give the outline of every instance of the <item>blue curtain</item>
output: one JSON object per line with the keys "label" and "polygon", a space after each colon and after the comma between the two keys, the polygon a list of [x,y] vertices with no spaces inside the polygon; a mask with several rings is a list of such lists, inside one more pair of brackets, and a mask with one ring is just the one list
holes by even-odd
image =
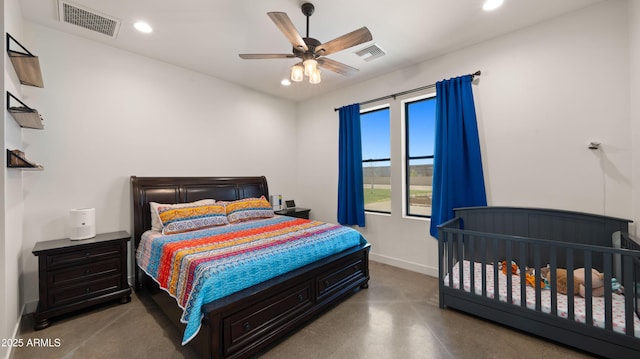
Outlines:
{"label": "blue curtain", "polygon": [[436,132],[433,175],[432,212],[430,230],[431,235],[438,238],[437,226],[452,218],[454,214],[453,209],[458,207],[479,206],[486,206],[486,196],[481,157],[477,123],[471,84],[472,76],[468,75],[460,77],[436,82]]}
{"label": "blue curtain", "polygon": [[357,225],[361,227],[365,227],[363,182],[361,136],[360,121],[360,104],[353,104],[339,109],[339,167],[338,190],[338,223],[345,225]]}

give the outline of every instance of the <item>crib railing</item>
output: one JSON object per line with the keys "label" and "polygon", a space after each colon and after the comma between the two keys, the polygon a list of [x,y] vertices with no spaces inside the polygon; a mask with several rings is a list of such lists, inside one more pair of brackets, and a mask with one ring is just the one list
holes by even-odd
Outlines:
{"label": "crib railing", "polygon": [[[620,248],[606,247],[576,243],[572,243],[570,237],[563,241],[554,241],[542,239],[481,232],[462,228],[461,219],[457,217],[439,226],[439,253],[440,305],[444,308],[444,292],[454,289],[453,266],[459,263],[458,278],[459,290],[464,290],[464,274],[462,268],[463,259],[470,264],[469,294],[487,298],[487,265],[493,265],[493,288],[499,288],[499,278],[498,263],[514,263],[518,268],[520,300],[519,306],[527,310],[527,269],[531,267],[537,269],[548,266],[550,270],[549,289],[544,289],[540,283],[544,281],[540,270],[535,270],[535,311],[542,313],[542,291],[550,290],[551,309],[549,315],[561,318],[558,311],[558,286],[557,269],[562,268],[571,273],[578,268],[584,268],[586,273],[591,273],[592,268],[604,274],[604,330],[613,333],[613,278],[624,288],[625,336],[634,336],[635,331],[634,324],[635,314],[639,313],[640,289],[640,245],[626,233],[620,233],[621,243]],[[593,327],[593,315],[592,276],[584,275],[585,324]],[[567,275],[567,317],[563,319],[575,322],[574,293],[574,275]],[[506,302],[513,306],[513,275],[506,275]],[[481,263],[481,274],[477,279],[474,271],[475,263]],[[620,264],[620,274],[614,277],[614,261]],[[476,294],[476,281],[481,281],[481,290]],[[491,300],[500,302],[500,295],[494,295]]]}

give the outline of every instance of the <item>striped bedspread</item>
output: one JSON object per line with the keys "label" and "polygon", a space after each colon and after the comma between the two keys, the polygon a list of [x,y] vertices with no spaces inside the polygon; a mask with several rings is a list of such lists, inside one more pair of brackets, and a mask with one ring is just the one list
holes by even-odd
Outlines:
{"label": "striped bedspread", "polygon": [[201,309],[202,305],[283,274],[349,248],[366,243],[365,239],[356,230],[338,225],[283,216],[172,235],[163,235],[158,232],[148,231],[144,233],[136,253],[138,266],[157,282],[159,286],[175,298],[183,313],[181,321],[187,325],[183,337],[183,346],[199,332],[202,315]]}

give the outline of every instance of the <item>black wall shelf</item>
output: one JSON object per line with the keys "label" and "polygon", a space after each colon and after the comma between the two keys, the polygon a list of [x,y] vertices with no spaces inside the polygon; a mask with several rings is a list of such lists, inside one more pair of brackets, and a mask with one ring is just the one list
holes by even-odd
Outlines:
{"label": "black wall shelf", "polygon": [[9,168],[28,169],[32,169],[41,170],[44,168],[40,165],[27,160],[14,151],[7,149],[7,167]]}
{"label": "black wall shelf", "polygon": [[[6,34],[7,52],[21,84],[29,86],[40,87],[40,88],[44,87],[39,61],[37,56],[34,55],[30,52],[8,33]],[[11,47],[12,42],[20,47],[21,51],[12,50]]]}
{"label": "black wall shelf", "polygon": [[[38,129],[44,129],[42,118],[36,109],[31,108],[25,104],[11,93],[7,91],[7,110],[21,127],[25,128]],[[11,106],[12,99],[16,101],[21,105],[19,106]]]}

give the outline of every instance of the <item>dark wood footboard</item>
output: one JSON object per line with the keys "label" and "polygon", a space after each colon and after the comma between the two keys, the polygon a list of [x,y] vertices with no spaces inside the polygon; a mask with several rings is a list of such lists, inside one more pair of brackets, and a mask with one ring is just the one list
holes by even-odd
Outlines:
{"label": "dark wood footboard", "polygon": [[[319,315],[363,288],[367,288],[369,279],[368,256],[370,245],[366,244],[342,252],[281,276],[234,294],[204,305],[202,310],[205,314],[200,332],[189,344],[204,358],[249,358],[274,345]],[[179,320],[181,313],[173,298],[161,291],[157,291],[151,296],[182,334],[185,326]]]}

